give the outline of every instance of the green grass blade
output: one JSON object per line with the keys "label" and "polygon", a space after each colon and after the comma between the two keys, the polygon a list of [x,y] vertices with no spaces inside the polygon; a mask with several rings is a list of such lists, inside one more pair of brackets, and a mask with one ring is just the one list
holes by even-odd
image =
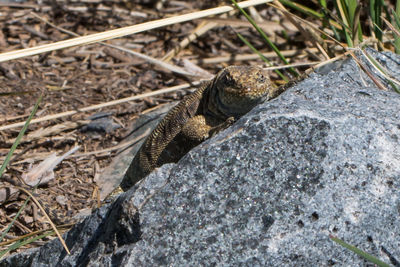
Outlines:
{"label": "green grass blade", "polygon": [[[391,20],[395,23],[392,23],[397,30],[400,31],[400,0],[397,0],[396,5],[396,9],[393,13],[393,18],[395,19]],[[396,34],[394,34],[395,42],[394,42],[396,54],[400,54],[400,36]]]}
{"label": "green grass blade", "polygon": [[[1,178],[3,173],[12,156],[12,155],[19,143],[29,125],[29,124],[37,110],[42,100],[43,96],[43,94],[42,93],[37,101],[27,120],[24,125],[22,129],[18,135],[15,142],[14,142],[1,167],[0,168],[0,180]],[[0,243],[4,238],[5,236],[9,231],[20,214],[27,204],[30,199],[30,197],[28,197],[15,216],[12,221],[7,228],[2,234],[0,237]]]}
{"label": "green grass blade", "polygon": [[[267,43],[274,51],[283,62],[288,65],[289,63],[286,59],[280,52],[278,48],[272,43],[264,32],[255,22],[247,13],[246,11],[239,6],[238,5],[236,1],[237,0],[231,0],[232,2],[235,6],[246,18],[253,26],[259,33]],[[300,76],[294,68],[289,68],[289,71],[293,73],[296,76]]]}
{"label": "green grass blade", "polygon": [[362,43],[362,33],[361,29],[360,20],[361,7],[359,4],[354,11],[353,17],[352,20],[352,31],[353,43],[357,44],[358,45],[361,41]]}
{"label": "green grass blade", "polygon": [[336,40],[340,40],[340,35],[338,31],[337,27],[332,24],[330,17],[331,12],[327,9],[327,5],[325,1],[321,0],[320,0],[320,4],[322,8],[322,12],[324,16],[322,20],[323,26],[324,27],[328,27],[332,30],[334,37]]}
{"label": "green grass blade", "polygon": [[324,0],[319,0],[320,5],[325,8],[327,8],[327,2]]}
{"label": "green grass blade", "polygon": [[358,3],[357,0],[345,0],[348,11],[348,17],[350,21],[350,25],[354,25],[355,24],[356,16],[355,18],[356,11],[358,7]]}
{"label": "green grass blade", "polygon": [[7,228],[2,234],[0,238],[0,242],[2,242],[5,236],[9,231],[14,224],[17,219],[29,201],[30,200],[30,196],[28,196],[24,203],[20,208],[17,213],[14,217],[12,221],[9,224]]}
{"label": "green grass blade", "polygon": [[375,26],[374,27],[375,36],[376,36],[378,40],[382,41],[382,37],[383,37],[381,30],[379,30],[383,28],[383,22],[381,18],[382,10],[382,9],[384,5],[384,1],[382,0],[370,0],[369,6],[370,10],[370,16],[372,21]]}
{"label": "green grass blade", "polygon": [[[237,33],[238,37],[248,46],[252,49],[252,51],[258,55],[259,55],[260,58],[270,66],[271,66],[271,64],[269,60],[260,52],[249,42],[239,33]],[[288,82],[290,80],[278,70],[275,70],[275,71],[284,81]]]}
{"label": "green grass blade", "polygon": [[[338,40],[345,39],[348,46],[353,47],[357,45],[362,41],[363,36],[359,18],[361,11],[361,5],[359,5],[357,0],[334,0],[335,7],[337,11],[337,16],[333,16],[338,24],[339,23],[342,27],[341,31],[340,29],[342,39],[337,38]],[[325,9],[328,14],[329,12],[332,16],[332,13]]]}
{"label": "green grass blade", "polygon": [[19,143],[24,134],[28,127],[30,122],[32,119],[38,108],[41,101],[42,101],[43,95],[44,94],[41,94],[34,107],[28,118],[19,134],[18,135],[15,142],[13,144],[2,165],[0,168],[0,180],[6,167],[10,160],[12,155]]}
{"label": "green grass blade", "polygon": [[287,6],[302,13],[315,18],[320,19],[324,18],[324,14],[317,12],[312,9],[298,3],[292,2],[294,1],[284,0],[279,0],[279,2],[280,2],[286,6]]}
{"label": "green grass blade", "polygon": [[398,86],[394,83],[390,77],[389,72],[376,60],[367,52],[368,51],[363,50],[362,51],[365,56],[370,62],[386,79],[386,80],[396,92],[400,94],[400,90]]}
{"label": "green grass blade", "polygon": [[56,232],[53,231],[51,231],[29,239],[20,240],[15,243],[12,245],[7,249],[0,252],[0,259],[9,252],[16,249],[20,248],[20,247],[31,243],[41,239],[48,236],[52,235]]}
{"label": "green grass blade", "polygon": [[362,36],[361,27],[359,23],[359,19],[361,8],[361,6],[359,5],[357,0],[343,0],[344,6],[346,10],[345,15],[346,13],[348,24],[349,22],[348,27],[351,31],[349,32],[351,36],[352,40],[354,46],[358,45],[359,42],[362,42]]}
{"label": "green grass blade", "polygon": [[381,267],[390,267],[390,265],[365,252],[361,250],[356,247],[349,244],[345,242],[340,239],[330,235],[330,239],[332,240],[343,247],[346,248],[360,256],[368,261],[373,263]]}
{"label": "green grass blade", "polygon": [[7,249],[0,251],[0,259],[1,259],[9,252],[19,247],[20,247],[20,245],[22,242],[22,240],[19,240],[16,242],[11,246]]}
{"label": "green grass blade", "polygon": [[349,33],[350,33],[352,28],[349,20],[348,9],[345,2],[340,0],[336,0],[338,1],[335,1],[337,11],[340,21],[338,21],[342,26],[343,28],[341,32],[345,39],[348,46],[350,47],[354,47],[353,40]]}

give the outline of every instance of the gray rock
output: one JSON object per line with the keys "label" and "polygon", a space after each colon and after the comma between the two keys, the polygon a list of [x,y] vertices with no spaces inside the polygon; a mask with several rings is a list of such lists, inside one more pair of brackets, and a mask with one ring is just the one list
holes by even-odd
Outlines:
{"label": "gray rock", "polygon": [[[103,207],[64,236],[73,254],[66,254],[57,240],[31,252],[9,257],[1,262],[0,266],[124,266],[199,266],[230,266],[368,266],[367,262],[329,239],[330,233],[388,263],[397,264],[400,257],[400,157],[399,142],[400,134],[399,95],[393,92],[379,90],[351,59],[341,65],[313,74],[278,97],[257,107],[230,128],[192,150],[177,164],[164,165],[130,190],[119,197],[115,203]],[[369,50],[395,77],[400,78],[399,57],[389,54],[379,54]]]}

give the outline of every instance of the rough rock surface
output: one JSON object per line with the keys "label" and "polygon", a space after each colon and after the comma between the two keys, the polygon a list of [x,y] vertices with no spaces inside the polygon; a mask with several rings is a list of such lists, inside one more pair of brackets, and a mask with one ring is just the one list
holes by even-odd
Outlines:
{"label": "rough rock surface", "polygon": [[[397,93],[379,90],[351,59],[341,65],[313,74],[278,97],[255,108],[232,127],[192,150],[177,164],[164,165],[133,188],[119,197],[115,203],[103,207],[64,236],[72,254],[67,256],[57,239],[39,249],[10,257],[0,262],[0,266],[117,266],[121,265],[138,266],[199,266],[232,265],[259,266],[367,266],[367,262],[330,240],[329,233],[393,265],[399,264],[400,256],[400,149],[400,98]],[[399,58],[390,54],[378,54],[368,50],[400,80]]]}

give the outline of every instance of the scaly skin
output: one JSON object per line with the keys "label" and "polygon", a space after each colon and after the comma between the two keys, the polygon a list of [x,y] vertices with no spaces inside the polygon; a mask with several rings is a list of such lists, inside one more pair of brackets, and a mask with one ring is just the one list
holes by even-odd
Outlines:
{"label": "scaly skin", "polygon": [[260,102],[276,97],[280,93],[277,88],[272,85],[266,71],[258,67],[248,66],[230,66],[219,72],[213,80],[205,82],[193,93],[187,96],[173,108],[166,115],[148,137],[132,161],[121,184],[121,188],[125,191],[150,173],[154,169],[166,163],[176,162],[191,149],[220,131],[227,128],[236,120],[245,114]]}

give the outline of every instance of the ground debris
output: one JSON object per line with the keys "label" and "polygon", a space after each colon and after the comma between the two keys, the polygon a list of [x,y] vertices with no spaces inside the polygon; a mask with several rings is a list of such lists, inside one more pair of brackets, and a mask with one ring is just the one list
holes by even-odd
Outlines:
{"label": "ground debris", "polygon": [[[185,83],[187,79],[158,69],[143,60],[116,49],[98,43],[84,46],[71,48],[0,63],[0,127],[26,121],[38,97],[43,93],[44,98],[35,117],[39,118],[69,111],[78,111],[82,108]],[[86,213],[99,205],[98,186],[94,181],[96,175],[107,167],[118,150],[113,150],[97,155],[89,152],[100,151],[117,146],[131,130],[131,125],[139,113],[164,103],[181,99],[188,91],[182,91],[126,102],[116,105],[48,120],[30,125],[25,137],[14,154],[5,175],[11,181],[19,181],[23,174],[53,153],[62,155],[76,146],[80,146],[79,157],[67,157],[54,170],[54,179],[36,189],[35,193],[66,217]],[[73,38],[67,31],[80,35],[85,35],[137,24],[161,18],[188,13],[216,6],[224,1],[118,1],[114,0],[82,1],[67,0],[47,1],[28,0],[0,4],[0,53]],[[251,50],[242,43],[235,33],[239,31],[259,49],[264,49],[265,45],[248,25],[243,26],[244,21],[235,16],[231,20],[242,22],[237,24],[222,22],[183,48],[169,63],[187,66],[191,62],[211,73],[231,64],[250,64],[241,62],[201,63],[203,58],[229,57],[238,54],[250,54]],[[170,26],[109,41],[110,44],[117,45],[159,59],[175,48],[204,21],[199,20]],[[9,234],[10,237],[41,229],[46,224],[35,206],[30,203],[21,218]],[[0,206],[0,224],[6,227],[27,196],[21,193],[17,198]],[[4,160],[21,127],[14,127],[6,130],[0,130],[0,163]],[[107,114],[107,126],[98,126],[104,131],[97,131],[95,137],[86,129],[91,129],[90,119],[96,114]],[[270,9],[266,6],[259,9],[262,18],[271,13]],[[262,64],[261,60],[253,59],[251,64]],[[13,188],[8,182],[0,185]]]}

